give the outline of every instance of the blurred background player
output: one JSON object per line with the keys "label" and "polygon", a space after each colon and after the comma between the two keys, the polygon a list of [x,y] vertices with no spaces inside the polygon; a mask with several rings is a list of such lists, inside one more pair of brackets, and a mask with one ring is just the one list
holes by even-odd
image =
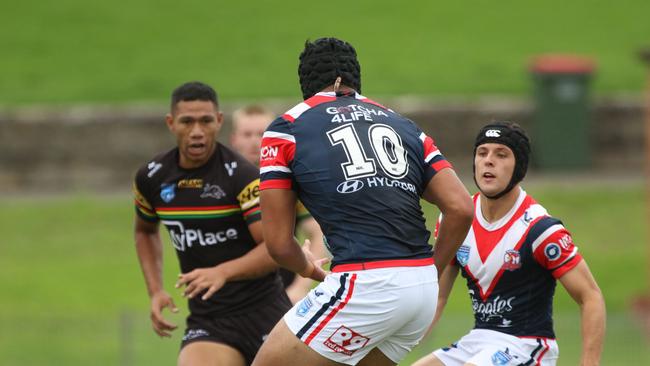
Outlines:
{"label": "blurred background player", "polygon": [[504,122],[487,124],[480,131],[474,144],[474,179],[479,191],[474,197],[475,213],[472,227],[457,253],[454,262],[446,268],[441,277],[436,320],[440,317],[460,267],[462,276],[466,278],[475,318],[475,328],[453,345],[438,350],[416,362],[413,366],[498,365],[555,365],[560,354],[553,329],[552,311],[554,291],[557,279],[581,308],[582,346],[581,365],[599,365],[605,331],[605,305],[601,292],[588,267],[561,221],[548,215],[547,211],[519,186],[527,171],[530,148],[529,138],[518,124]]}
{"label": "blurred background player", "polygon": [[154,330],[160,337],[168,337],[176,327],[162,316],[162,310],[166,307],[176,312],[172,297],[164,290],[162,274],[162,246],[159,230],[160,221],[166,226],[177,254],[182,272],[176,284],[177,288],[184,286],[183,296],[187,297],[190,310],[178,360],[178,365],[248,365],[272,327],[290,306],[276,270],[277,266],[268,254],[263,241],[259,207],[259,170],[240,156],[216,141],[223,122],[215,91],[209,86],[198,82],[191,82],[179,86],[172,94],[171,111],[166,118],[166,124],[177,140],[177,147],[155,157],[136,173],[134,189],[136,206],[135,231],[136,248],[151,301],[151,319]]}
{"label": "blurred background player", "polygon": [[[241,154],[253,164],[259,165],[261,144],[263,133],[276,116],[267,109],[259,105],[249,105],[237,110],[233,114],[233,120],[232,133],[230,139],[231,147]],[[296,205],[296,229],[311,242],[311,250],[315,257],[320,258],[327,256],[323,243],[323,235],[318,224],[299,200]],[[295,303],[306,295],[311,288],[313,282],[311,279],[302,277],[284,268],[280,268],[280,275],[291,302]]]}
{"label": "blurred background player", "polygon": [[[261,198],[264,234],[269,252],[279,264],[299,274],[322,282],[288,312],[271,333],[253,362],[255,366],[298,365],[395,365],[421,340],[434,315],[437,298],[437,265],[441,271],[452,258],[470,226],[473,212],[470,196],[430,137],[426,136],[413,122],[359,94],[361,90],[360,68],[354,48],[349,43],[333,38],[322,38],[305,44],[298,70],[304,101],[273,122],[264,134],[261,151]],[[333,259],[330,275],[325,273],[309,252],[302,252],[293,235],[296,198],[301,200],[322,228]],[[437,205],[445,215],[433,254],[420,203],[421,197]]]}

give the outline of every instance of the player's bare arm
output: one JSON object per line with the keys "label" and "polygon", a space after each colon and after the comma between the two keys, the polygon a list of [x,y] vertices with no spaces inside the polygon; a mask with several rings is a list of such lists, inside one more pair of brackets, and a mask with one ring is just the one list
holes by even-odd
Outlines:
{"label": "player's bare arm", "polygon": [[183,296],[190,298],[196,296],[203,291],[208,289],[202,296],[202,300],[208,299],[228,281],[242,280],[261,277],[276,269],[277,265],[270,256],[263,240],[261,220],[248,225],[248,228],[257,245],[255,248],[244,255],[235,259],[222,263],[214,267],[196,269],[188,273],[180,275],[175,287],[187,286],[183,292]]}
{"label": "player's bare arm", "polygon": [[434,253],[435,263],[438,269],[438,273],[442,274],[446,266],[451,260],[459,247],[465,238],[472,222],[474,211],[473,202],[467,190],[452,169],[444,169],[434,175],[428,184],[423,194],[423,198],[429,202],[435,204],[440,210],[443,216],[434,248]]}
{"label": "player's bare arm", "polygon": [[294,236],[296,195],[292,190],[274,189],[269,189],[261,191],[261,204],[263,219],[263,231],[269,253],[278,264],[304,277],[316,280],[321,281],[325,278],[326,272],[319,267],[326,261],[319,259],[308,258],[303,251]]}
{"label": "player's bare arm", "polygon": [[178,308],[175,305],[172,298],[164,289],[162,277],[162,266],[163,262],[162,245],[158,229],[159,224],[145,221],[136,215],[134,234],[137,254],[138,256],[150,299],[150,316],[154,330],[160,337],[171,337],[169,332],[177,328],[177,325],[171,323],[164,318],[162,314],[162,310],[167,307],[173,312],[178,312]]}
{"label": "player's bare arm", "polygon": [[585,261],[583,259],[577,266],[562,276],[559,280],[567,291],[580,307],[581,313],[581,323],[582,343],[581,366],[588,366],[599,365],[604,341],[606,317],[606,312],[604,299],[601,291],[596,282]]}

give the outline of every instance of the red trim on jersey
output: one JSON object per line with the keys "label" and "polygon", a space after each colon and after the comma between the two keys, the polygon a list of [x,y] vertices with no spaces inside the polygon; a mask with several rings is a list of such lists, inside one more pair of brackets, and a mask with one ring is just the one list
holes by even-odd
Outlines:
{"label": "red trim on jersey", "polygon": [[[473,220],[472,227],[476,240],[480,259],[484,263],[496,246],[511,227],[531,205],[536,202],[530,196],[526,196],[515,213],[505,225],[498,229],[493,231],[491,231],[484,229],[476,218]],[[479,198],[479,194],[475,196],[475,208],[476,206],[476,202]],[[529,226],[529,229],[532,225],[532,222]],[[479,246],[478,243],[482,243]]]}
{"label": "red trim on jersey", "polygon": [[243,216],[246,217],[254,213],[257,213],[254,211],[260,212],[261,210],[259,206],[257,206],[243,213]]}
{"label": "red trim on jersey", "polygon": [[450,168],[453,169],[453,166],[446,160],[441,160],[432,164],[431,163],[431,167],[437,172],[441,170],[446,168]]}
{"label": "red trim on jersey", "polygon": [[371,104],[379,107],[385,110],[389,110],[386,107],[370,99],[366,98],[359,98],[358,100],[362,101],[363,102]]}
{"label": "red trim on jersey", "polygon": [[[300,117],[303,113],[310,109],[315,107],[323,103],[330,102],[336,100],[336,96],[319,95],[315,95],[302,102],[310,108],[306,109],[299,114],[295,116],[293,116],[289,113],[291,110],[286,113],[282,115],[282,118],[291,123],[295,122],[296,118]],[[300,105],[299,103],[296,107]]]}
{"label": "red trim on jersey", "polygon": [[412,267],[432,265],[434,264],[434,260],[432,256],[431,258],[415,259],[399,259],[367,262],[343,264],[336,265],[329,270],[332,272],[343,272],[364,270],[384,268],[395,267]]}
{"label": "red trim on jersey", "polygon": [[438,150],[439,150],[435,145],[435,143],[432,138],[428,136],[425,133],[425,138],[423,142],[424,152],[424,157],[422,158],[425,158],[430,154]]}
{"label": "red trim on jersey", "polygon": [[566,263],[552,271],[551,273],[555,279],[559,279],[561,277],[569,271],[574,268],[582,261],[583,257],[578,253],[575,253],[577,254]]}
{"label": "red trim on jersey", "polygon": [[[533,257],[537,263],[544,268],[550,271],[554,278],[558,279],[564,274],[576,266],[577,266],[582,258],[577,251],[570,234],[564,227],[552,233],[543,241],[538,246],[533,253]],[[552,260],[546,256],[545,252],[549,245],[557,245],[560,252],[557,258]],[[572,258],[568,258],[575,252],[575,254]]]}
{"label": "red trim on jersey", "polygon": [[292,187],[292,180],[290,179],[269,179],[261,182],[259,188],[260,190],[271,189],[291,189]]}
{"label": "red trim on jersey", "polygon": [[157,208],[157,211],[165,211],[163,212],[172,211],[203,211],[222,210],[240,208],[240,205],[224,205],[222,206],[192,206],[170,207],[161,207]]}
{"label": "red trim on jersey", "polygon": [[148,207],[143,205],[138,199],[135,199],[134,201],[137,208],[138,208],[143,211],[144,211],[145,214],[155,215],[155,211]]}
{"label": "red trim on jersey", "polygon": [[314,95],[303,102],[306,104],[311,108],[323,103],[330,102],[336,100],[336,96],[318,95]]}
{"label": "red trim on jersey", "polygon": [[290,115],[285,113],[285,114],[282,115],[282,118],[291,123],[293,123],[295,120],[295,118]]}
{"label": "red trim on jersey", "polygon": [[348,292],[344,301],[340,302],[338,306],[331,311],[324,320],[319,323],[318,325],[307,338],[304,342],[308,346],[313,339],[327,324],[349,301],[352,295],[354,288],[354,286],[357,275],[353,274],[349,281],[349,287]]}
{"label": "red trim on jersey", "polygon": [[[499,281],[505,270],[502,266],[492,280],[488,289],[484,291],[479,282],[477,278],[472,274],[468,264],[464,268],[468,274],[476,284],[480,292],[480,295],[483,301],[486,301],[489,297],[494,289],[496,285]],[[531,222],[525,232],[522,236],[517,244],[512,248],[515,250],[519,250],[525,241],[530,230],[533,226],[543,218],[548,216],[540,216]],[[513,224],[509,222],[509,225]],[[515,217],[522,216],[520,215]]]}
{"label": "red trim on jersey", "polygon": [[279,166],[288,167],[290,162],[294,159],[295,153],[295,142],[280,138],[272,137],[265,137],[262,141],[260,153],[264,152],[266,156],[260,156],[260,167],[273,166]]}

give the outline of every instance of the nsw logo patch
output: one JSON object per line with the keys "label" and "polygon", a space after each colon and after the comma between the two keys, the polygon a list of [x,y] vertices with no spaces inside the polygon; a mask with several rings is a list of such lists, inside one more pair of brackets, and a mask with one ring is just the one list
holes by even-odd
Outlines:
{"label": "nsw logo patch", "polygon": [[509,354],[507,348],[506,351],[498,351],[492,355],[491,360],[493,365],[498,366],[502,365],[506,365],[512,360],[512,356]]}
{"label": "nsw logo patch", "polygon": [[175,192],[176,184],[163,184],[161,188],[160,196],[163,201],[167,203],[171,202],[173,200],[175,196]]}
{"label": "nsw logo patch", "polygon": [[462,245],[458,250],[456,254],[456,258],[460,265],[463,266],[467,265],[469,259],[470,251],[470,247],[466,245]]}
{"label": "nsw logo patch", "polygon": [[296,313],[297,316],[304,317],[312,306],[313,306],[313,304],[309,297],[305,297],[297,308]]}

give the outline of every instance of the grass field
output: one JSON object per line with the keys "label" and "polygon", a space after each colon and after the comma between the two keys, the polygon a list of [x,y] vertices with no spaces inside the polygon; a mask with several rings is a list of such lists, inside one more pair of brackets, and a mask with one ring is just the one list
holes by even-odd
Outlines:
{"label": "grass field", "polygon": [[15,2],[0,11],[0,42],[3,52],[0,62],[0,105],[47,103],[166,101],[171,88],[192,78],[212,83],[226,100],[277,97],[299,97],[296,70],[298,54],[306,38],[336,36],[349,40],[357,47],[363,68],[363,92],[369,96],[410,94],[434,95],[525,94],[531,84],[525,68],[531,56],[551,52],[579,53],[596,59],[599,67],[594,89],[597,93],[638,92],[644,84],[644,67],[637,61],[636,52],[643,46],[650,46],[649,1],[631,0],[615,4],[601,0],[525,2],[515,0],[460,2],[418,0],[405,3],[385,0],[369,1],[334,1],[320,7],[306,7],[299,1],[220,2],[153,0],[98,2],[64,0],[35,2],[29,1]]}
{"label": "grass field", "polygon": [[[0,324],[0,365],[134,365],[174,365],[180,330],[173,339],[159,339],[150,329],[148,318],[148,302],[133,246],[131,223],[133,214],[130,197],[125,194],[108,197],[81,196],[36,198],[3,198],[0,202],[0,220],[3,224],[3,238],[0,244]],[[644,199],[641,185],[626,188],[602,187],[586,187],[564,188],[543,186],[528,190],[555,215],[563,219],[590,265],[606,297],[608,309],[608,331],[603,365],[650,365],[649,341],[641,336],[641,330],[628,310],[630,300],[648,289],[647,276],[648,243],[644,223]],[[406,365],[432,349],[449,343],[465,333],[472,325],[468,299],[459,280],[440,326],[401,365]],[[579,321],[577,307],[559,287],[556,299],[556,326],[561,349],[560,365],[576,365],[579,353]],[[178,271],[171,245],[166,246],[165,277],[169,284]],[[169,317],[182,326],[186,312]],[[184,301],[176,295],[177,305],[185,309]]]}

